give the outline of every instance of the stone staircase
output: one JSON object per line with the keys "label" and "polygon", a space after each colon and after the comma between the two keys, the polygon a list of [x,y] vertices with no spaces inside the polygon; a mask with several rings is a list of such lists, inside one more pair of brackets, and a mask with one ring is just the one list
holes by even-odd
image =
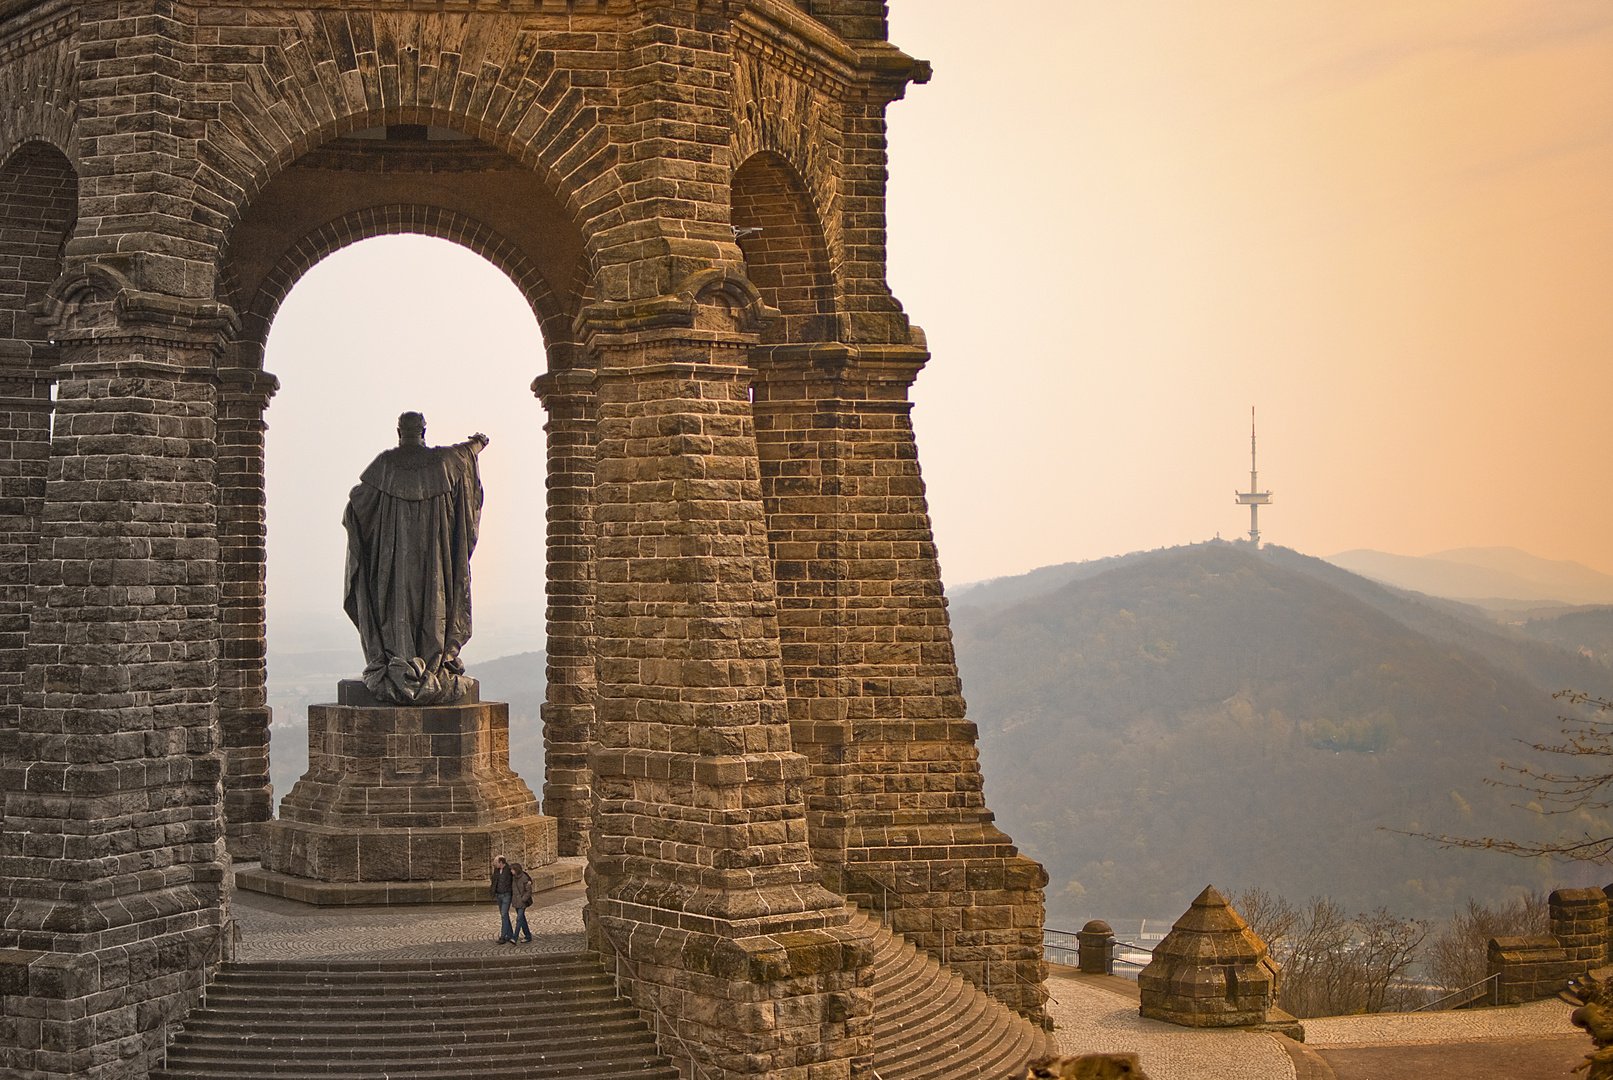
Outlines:
{"label": "stone staircase", "polygon": [[[165,1067],[152,1071],[150,1080],[310,1080],[340,1077],[344,1080],[546,1080],[552,1078],[678,1080],[678,1071],[656,1048],[654,1034],[627,1001],[619,998],[596,953],[573,953],[423,960],[317,960],[226,964],[169,1049]],[[1027,1061],[1053,1051],[1052,1037],[996,1002],[929,955],[864,915],[875,946],[875,1067],[879,1080],[999,1080],[1022,1075]]]}
{"label": "stone staircase", "polygon": [[875,940],[875,1045],[874,1066],[880,1080],[1003,1080],[1024,1075],[1027,1062],[1057,1051],[1052,1036],[992,999],[929,954],[865,915]]}
{"label": "stone staircase", "polygon": [[657,1050],[653,1034],[634,1008],[620,998],[596,955],[584,953],[402,961],[328,960],[226,964],[208,991],[205,1005],[193,1011],[152,1080],[308,1080],[340,1077],[344,1080],[547,1080],[551,1078],[677,1080],[678,1072]]}

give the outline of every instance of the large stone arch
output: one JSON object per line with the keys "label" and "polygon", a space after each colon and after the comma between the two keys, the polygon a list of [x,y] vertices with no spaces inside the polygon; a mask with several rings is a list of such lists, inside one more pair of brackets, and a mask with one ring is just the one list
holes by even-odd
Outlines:
{"label": "large stone arch", "polygon": [[226,641],[221,661],[219,711],[226,746],[225,813],[232,849],[243,855],[257,852],[256,831],[273,814],[269,764],[264,587],[266,582],[263,413],[276,382],[262,372],[263,352],[274,315],[299,278],[322,258],[351,243],[379,235],[413,233],[447,239],[481,254],[506,274],[526,298],[543,332],[551,369],[564,370],[577,361],[571,325],[587,293],[583,237],[539,177],[507,155],[454,129],[395,123],[327,141],[278,170],[239,213],[219,260],[220,291],[241,316],[242,330],[227,352],[219,425],[220,534],[221,624]]}
{"label": "large stone arch", "polygon": [[240,306],[244,340],[261,344],[281,304],[302,275],[327,256],[362,240],[388,235],[413,234],[448,240],[481,255],[508,276],[523,296],[544,331],[546,341],[569,339],[570,320],[575,317],[576,296],[568,306],[556,293],[527,252],[491,226],[472,217],[432,205],[399,203],[352,211],[317,227],[285,252],[259,284],[255,293]]}
{"label": "large stone arch", "polygon": [[52,145],[76,166],[78,66],[68,36],[77,24],[77,11],[57,9],[29,28],[34,36],[25,44],[0,47],[0,100],[7,104],[0,112],[0,159],[8,159],[25,144],[37,142]]}

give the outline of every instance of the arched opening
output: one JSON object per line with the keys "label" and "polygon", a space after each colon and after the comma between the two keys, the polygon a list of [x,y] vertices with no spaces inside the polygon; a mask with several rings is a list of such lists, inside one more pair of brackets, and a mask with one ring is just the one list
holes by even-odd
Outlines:
{"label": "arched opening", "polygon": [[[4,461],[0,463],[0,546],[11,565],[25,568],[34,557],[49,454],[53,348],[27,308],[42,298],[61,273],[63,250],[75,227],[78,208],[78,178],[72,163],[54,145],[30,141],[16,150],[0,169],[0,430],[5,431]],[[28,574],[24,573],[0,579],[0,729],[19,723],[20,691],[26,666],[26,639],[29,623]]]}
{"label": "arched opening", "polygon": [[[538,788],[543,768],[538,713],[544,682],[543,647],[545,416],[529,387],[534,376],[571,363],[570,322],[588,293],[581,232],[539,175],[496,148],[445,127],[391,123],[347,132],[304,154],[263,183],[235,222],[219,262],[220,292],[242,317],[242,331],[225,358],[220,413],[220,535],[224,647],[220,670],[219,713],[227,751],[226,814],[233,852],[253,854],[255,825],[272,817],[270,789],[282,796],[300,774],[307,747],[300,728],[308,701],[332,701],[337,677],[355,678],[357,638],[341,611],[341,511],[357,475],[380,451],[396,445],[396,416],[407,409],[426,413],[430,443],[454,443],[481,429],[495,440],[482,460],[488,503],[473,568],[475,631],[463,657],[470,664],[526,654],[488,681],[487,691],[512,705],[513,765]],[[267,534],[294,545],[322,533],[337,549],[285,558],[286,567],[309,566],[308,585],[267,555],[264,484],[266,466],[274,488],[268,495]],[[300,482],[285,478],[275,447],[300,441],[326,447],[318,470]],[[295,288],[294,306],[319,310],[323,329],[300,336],[279,314]],[[280,523],[278,508],[306,505],[319,516],[307,525]],[[282,381],[272,410],[263,412],[275,383],[265,370]],[[499,520],[518,519],[503,542]],[[511,411],[502,421],[487,417],[494,406]],[[264,359],[273,324],[276,356]],[[271,761],[270,715],[276,731]]]}
{"label": "arched opening", "polygon": [[544,596],[544,441],[541,409],[527,387],[544,362],[540,330],[517,286],[487,260],[457,244],[421,236],[388,236],[361,241],[324,258],[300,279],[281,306],[268,341],[266,365],[281,382],[266,418],[268,701],[274,717],[270,764],[274,790],[281,797],[306,768],[306,706],[333,699],[337,679],[354,678],[364,665],[356,633],[340,608],[345,538],[340,519],[348,491],[375,454],[396,444],[396,417],[408,409],[426,414],[430,444],[455,443],[480,430],[493,439],[480,464],[486,500],[472,572],[475,632],[463,655],[473,674],[483,679],[485,696],[511,702],[511,766],[535,784],[542,777],[541,705],[543,689]]}
{"label": "arched opening", "polygon": [[746,260],[748,275],[770,305],[779,309],[784,317],[763,335],[764,344],[837,341],[834,286],[821,224],[806,187],[795,170],[779,155],[766,152],[751,156],[735,173],[732,182],[731,222]]}

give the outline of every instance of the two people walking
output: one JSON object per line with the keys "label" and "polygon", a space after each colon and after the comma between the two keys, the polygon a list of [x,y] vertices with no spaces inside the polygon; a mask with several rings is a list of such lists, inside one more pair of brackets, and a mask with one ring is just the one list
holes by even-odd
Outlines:
{"label": "two people walking", "polygon": [[[500,908],[501,928],[498,944],[514,944],[521,940],[531,943],[532,936],[526,917],[526,909],[533,903],[533,880],[519,863],[508,863],[503,855],[495,857],[491,874],[491,891]],[[511,919],[512,907],[516,913],[513,927]]]}

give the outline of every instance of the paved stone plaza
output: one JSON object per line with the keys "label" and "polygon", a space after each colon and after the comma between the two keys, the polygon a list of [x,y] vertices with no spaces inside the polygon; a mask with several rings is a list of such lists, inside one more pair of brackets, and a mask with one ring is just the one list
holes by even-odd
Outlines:
{"label": "paved stone plaza", "polygon": [[1568,1022],[1572,1007],[1555,998],[1522,1006],[1437,1013],[1389,1014],[1304,1020],[1306,1043],[1302,1046],[1272,1034],[1230,1030],[1190,1029],[1139,1017],[1137,992],[1119,978],[1051,976],[1049,1011],[1058,1026],[1055,1035],[1064,1054],[1124,1051],[1138,1052],[1150,1080],[1402,1080],[1526,1080],[1568,1074],[1560,1062],[1577,1063],[1591,1048],[1591,1041]]}

